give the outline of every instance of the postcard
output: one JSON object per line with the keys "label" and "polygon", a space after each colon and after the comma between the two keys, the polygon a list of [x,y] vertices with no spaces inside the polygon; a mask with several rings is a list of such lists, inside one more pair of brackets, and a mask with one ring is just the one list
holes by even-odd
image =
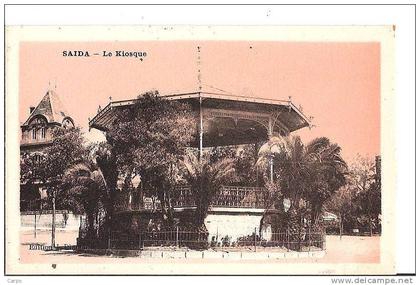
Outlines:
{"label": "postcard", "polygon": [[395,26],[8,26],[6,30],[6,162],[6,274],[175,274],[321,274],[395,274],[395,218],[394,63]]}

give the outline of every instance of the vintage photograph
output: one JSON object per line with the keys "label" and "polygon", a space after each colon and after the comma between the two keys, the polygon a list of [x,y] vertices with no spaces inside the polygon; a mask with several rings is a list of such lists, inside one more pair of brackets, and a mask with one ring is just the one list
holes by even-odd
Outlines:
{"label": "vintage photograph", "polygon": [[[249,38],[227,40],[212,38],[165,40],[141,37],[146,33],[193,33],[188,28],[158,27],[151,31],[142,31],[129,39],[89,40],[45,40],[18,40],[16,92],[19,138],[16,189],[7,188],[7,195],[15,198],[16,219],[13,229],[16,263],[23,266],[37,265],[35,273],[84,272],[92,264],[108,266],[106,270],[92,273],[114,273],[114,264],[122,265],[118,272],[136,273],[141,273],[164,264],[188,265],[193,264],[216,266],[212,273],[237,272],[241,270],[254,274],[265,273],[259,269],[266,263],[270,273],[362,273],[375,272],[388,273],[393,271],[392,246],[383,243],[391,240],[392,212],[384,210],[383,197],[393,197],[381,184],[381,160],[386,155],[381,137],[384,125],[381,119],[381,99],[391,95],[391,90],[381,78],[385,64],[384,47],[387,43],[374,38],[357,40],[356,28],[331,31],[324,27],[312,31],[327,36],[331,32],[332,40],[278,39],[272,31],[266,39],[257,39],[258,29],[242,28]],[[359,27],[357,31],[379,34],[390,42],[394,31],[390,25],[372,29]],[[208,34],[235,30],[221,27],[199,27]],[[348,40],[334,40],[334,34],[348,34]],[[9,34],[19,34],[19,29],[10,29]],[[71,34],[72,28],[60,32]]]}

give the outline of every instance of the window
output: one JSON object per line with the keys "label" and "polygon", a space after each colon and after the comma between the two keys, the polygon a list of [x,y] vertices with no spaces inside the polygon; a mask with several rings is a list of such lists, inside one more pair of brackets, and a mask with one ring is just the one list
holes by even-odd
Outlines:
{"label": "window", "polygon": [[43,128],[41,130],[41,138],[44,139],[45,139],[46,135],[46,130],[47,129]]}
{"label": "window", "polygon": [[74,125],[71,119],[67,118],[66,117],[63,121],[62,125],[65,129],[74,127]]}
{"label": "window", "polygon": [[34,160],[36,163],[40,163],[41,159],[41,156],[37,154],[38,155],[34,155]]}
{"label": "window", "polygon": [[32,131],[32,139],[35,140],[37,139],[37,131],[38,130],[34,129]]}
{"label": "window", "polygon": [[42,160],[42,155],[40,154],[34,154],[32,158],[35,164],[40,164]]}

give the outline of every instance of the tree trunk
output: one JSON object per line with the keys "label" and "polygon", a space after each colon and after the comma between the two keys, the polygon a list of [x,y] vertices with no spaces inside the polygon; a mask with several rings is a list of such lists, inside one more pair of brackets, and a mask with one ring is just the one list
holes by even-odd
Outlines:
{"label": "tree trunk", "polygon": [[[158,196],[161,202],[161,209],[162,219],[166,228],[168,228],[172,229],[174,225],[174,220],[171,202],[170,190],[168,190],[170,186],[166,185],[162,183],[160,187],[161,190],[158,192]],[[167,187],[166,189],[165,191],[165,187]]]}
{"label": "tree trunk", "polygon": [[88,239],[93,239],[95,238],[94,233],[94,213],[91,212],[87,214],[88,224],[88,235],[87,233]]}
{"label": "tree trunk", "polygon": [[102,243],[100,244],[105,244],[108,240],[108,245],[111,237],[112,230],[112,226],[114,214],[114,209],[116,198],[116,185],[115,185],[109,188],[109,195],[108,200],[106,204],[106,213],[105,222],[103,226],[102,233],[103,233],[100,242]]}
{"label": "tree trunk", "polygon": [[55,232],[56,224],[55,226],[56,220],[56,197],[55,188],[52,193],[52,226],[51,241],[51,245],[54,250],[55,248]]}
{"label": "tree trunk", "polygon": [[107,190],[107,200],[105,204],[105,208],[106,212],[105,222],[102,228],[102,233],[100,243],[105,244],[108,240],[108,244],[111,236],[111,231],[114,213],[114,207],[116,199],[116,192],[118,177],[118,173],[116,163],[116,158],[112,151],[112,156],[109,158],[97,158],[96,161],[101,171],[106,182]]}
{"label": "tree trunk", "polygon": [[35,209],[34,222],[34,238],[38,237],[37,236],[37,216],[36,211]]}
{"label": "tree trunk", "polygon": [[174,221],[173,206],[172,208],[171,198],[172,200],[170,193],[168,194],[170,195],[166,195],[167,199],[166,204],[166,209],[168,220],[167,220],[169,229],[170,228],[173,229],[175,223]]}
{"label": "tree trunk", "polygon": [[310,222],[311,226],[315,226],[316,225],[317,213],[316,205],[313,205],[315,204],[311,202],[310,205],[311,203],[310,214]]}
{"label": "tree trunk", "polygon": [[292,244],[291,248],[294,250],[298,249],[298,248],[300,244],[300,238],[301,240],[300,234],[301,230],[300,229],[301,227],[300,222],[300,218],[297,211],[293,205],[292,207],[294,208],[289,209],[289,235],[290,241]]}

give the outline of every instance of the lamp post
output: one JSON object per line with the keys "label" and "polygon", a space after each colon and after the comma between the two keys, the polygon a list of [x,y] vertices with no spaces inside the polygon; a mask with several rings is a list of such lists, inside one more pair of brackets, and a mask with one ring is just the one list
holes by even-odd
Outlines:
{"label": "lamp post", "polygon": [[274,162],[273,164],[274,157],[276,153],[279,154],[280,152],[280,148],[277,144],[273,144],[270,148],[269,162],[270,166],[270,182],[273,183],[274,181]]}
{"label": "lamp post", "polygon": [[[273,161],[276,154],[280,154],[285,148],[284,144],[280,138],[275,136],[270,136],[269,140],[262,146],[261,147],[258,153],[260,157],[257,163],[263,162],[263,160],[265,164],[268,157],[269,170],[270,172],[270,182],[273,183],[274,181],[274,163]],[[266,159],[262,159],[262,158],[266,158]]]}

